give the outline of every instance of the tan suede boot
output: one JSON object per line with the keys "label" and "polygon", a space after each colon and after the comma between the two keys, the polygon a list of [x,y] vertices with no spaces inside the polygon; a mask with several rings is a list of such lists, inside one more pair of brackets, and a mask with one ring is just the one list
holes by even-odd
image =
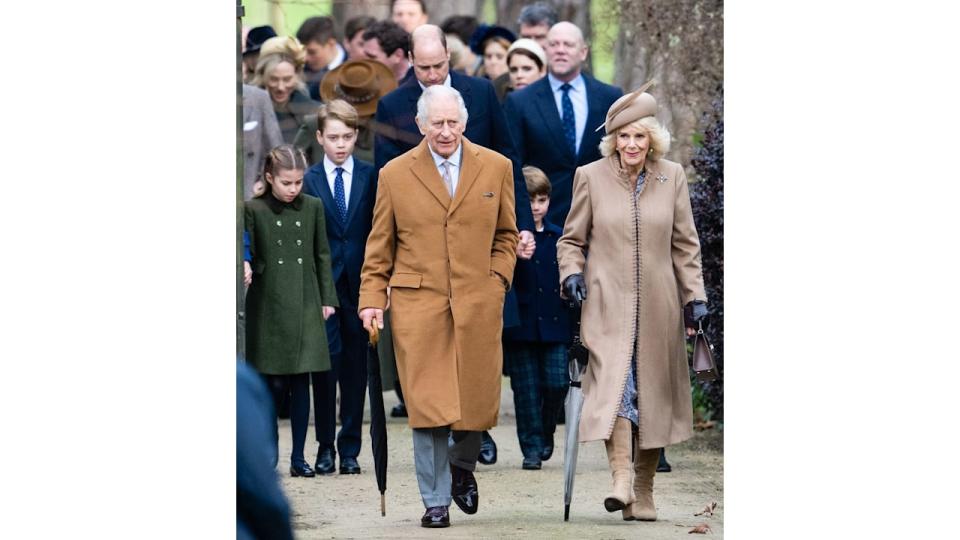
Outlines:
{"label": "tan suede boot", "polygon": [[631,485],[632,475],[631,458],[631,444],[632,436],[631,421],[618,416],[615,421],[614,428],[610,438],[605,443],[613,479],[613,491],[604,499],[604,505],[608,513],[623,509],[635,501],[635,497]]}
{"label": "tan suede boot", "polygon": [[634,486],[635,502],[623,510],[623,519],[629,521],[635,520],[646,521],[656,521],[657,515],[653,497],[653,484],[660,453],[660,449],[651,449],[641,450],[637,449],[635,453],[635,475]]}

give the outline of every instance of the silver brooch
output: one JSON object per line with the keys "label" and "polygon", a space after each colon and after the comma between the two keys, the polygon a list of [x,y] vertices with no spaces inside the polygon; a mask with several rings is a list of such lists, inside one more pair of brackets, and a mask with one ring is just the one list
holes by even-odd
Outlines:
{"label": "silver brooch", "polygon": [[657,179],[661,184],[667,181],[667,177],[666,177],[662,174],[661,174],[657,176]]}

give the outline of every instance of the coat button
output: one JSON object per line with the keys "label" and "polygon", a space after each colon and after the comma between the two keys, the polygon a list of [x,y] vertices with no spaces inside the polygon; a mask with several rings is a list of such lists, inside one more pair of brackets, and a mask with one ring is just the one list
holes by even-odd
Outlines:
{"label": "coat button", "polygon": [[300,221],[296,221],[295,224],[298,228],[299,227],[301,226],[301,222]]}
{"label": "coat button", "polygon": [[302,243],[302,240],[298,239],[296,242],[299,247]]}
{"label": "coat button", "polygon": [[278,260],[278,264],[281,264],[282,265],[284,261],[283,260],[282,258]]}
{"label": "coat button", "polygon": [[538,292],[542,293],[543,291],[543,289],[538,287]]}
{"label": "coat button", "polygon": [[282,224],[281,220],[277,220],[276,223],[277,226],[281,226]]}
{"label": "coat button", "polygon": [[536,263],[534,264],[539,264],[540,261],[538,260],[533,261]]}
{"label": "coat button", "polygon": [[282,240],[278,239],[277,241],[277,245],[280,246],[282,246]]}
{"label": "coat button", "polygon": [[538,316],[538,320],[541,321],[543,320],[542,316]]}
{"label": "coat button", "polygon": [[302,260],[303,260],[302,258],[298,258],[297,260],[298,264],[302,264]]}

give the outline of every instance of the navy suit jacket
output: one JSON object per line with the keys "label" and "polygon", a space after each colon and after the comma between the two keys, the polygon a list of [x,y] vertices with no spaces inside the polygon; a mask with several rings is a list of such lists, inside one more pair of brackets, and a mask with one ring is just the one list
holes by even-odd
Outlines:
{"label": "navy suit jacket", "polygon": [[[333,277],[342,309],[346,305],[355,307],[358,301],[360,282],[360,274],[363,263],[366,241],[371,229],[374,203],[376,198],[376,182],[373,165],[354,157],[354,166],[349,200],[347,202],[347,213],[346,224],[341,223],[333,195],[328,183],[322,160],[308,169],[304,176],[304,193],[320,198],[323,203],[326,222],[326,231],[330,248]],[[343,290],[343,283],[346,283],[347,290]]]}
{"label": "navy suit jacket", "polygon": [[[451,70],[451,86],[461,93],[468,112],[468,120],[464,135],[470,141],[500,153],[512,161],[515,189],[516,213],[518,229],[532,231],[534,227],[530,204],[522,171],[522,164],[501,107],[492,84],[488,80],[467,76]],[[380,170],[387,162],[415,147],[423,138],[415,122],[417,101],[423,92],[416,78],[411,77],[394,90],[379,100],[375,117],[377,133],[374,146],[376,171]]]}
{"label": "navy suit jacket", "polygon": [[547,76],[522,89],[508,94],[503,108],[519,153],[521,163],[539,168],[548,176],[552,185],[550,207],[548,213],[548,219],[562,228],[571,205],[573,177],[577,167],[588,164],[601,158],[598,147],[604,131],[593,131],[605,121],[607,110],[624,93],[618,88],[601,82],[583,73],[587,95],[588,113],[578,155],[574,156],[564,137],[562,122]]}

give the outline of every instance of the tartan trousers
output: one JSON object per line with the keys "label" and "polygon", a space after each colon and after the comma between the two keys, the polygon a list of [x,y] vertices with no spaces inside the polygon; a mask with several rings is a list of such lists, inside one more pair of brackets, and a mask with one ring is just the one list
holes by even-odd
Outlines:
{"label": "tartan trousers", "polygon": [[519,443],[524,457],[539,459],[545,446],[552,445],[559,414],[569,386],[569,375],[567,371],[567,346],[560,343],[505,342],[504,351],[509,360],[511,387],[513,391]]}

